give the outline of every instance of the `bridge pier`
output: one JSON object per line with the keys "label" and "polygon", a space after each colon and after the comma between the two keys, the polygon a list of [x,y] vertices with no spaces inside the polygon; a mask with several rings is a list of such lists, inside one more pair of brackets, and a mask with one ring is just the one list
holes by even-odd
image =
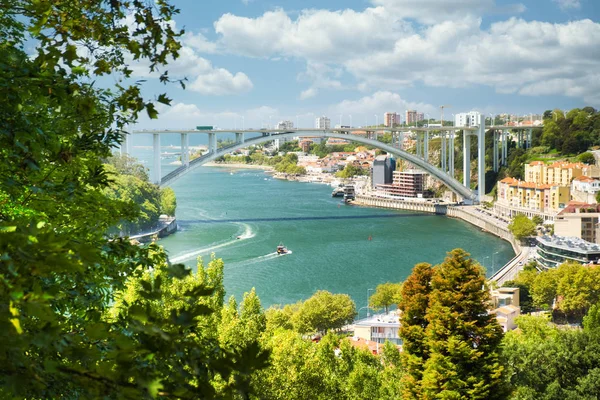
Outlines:
{"label": "bridge pier", "polygon": [[189,150],[189,141],[188,134],[186,133],[182,133],[181,136],[181,159],[182,165],[187,166],[189,166],[190,157]]}
{"label": "bridge pier", "polygon": [[471,137],[467,131],[463,131],[463,185],[468,188],[470,188],[470,141]]}
{"label": "bridge pier", "polygon": [[449,160],[450,165],[449,172],[452,177],[456,176],[455,175],[455,132],[453,131],[451,132],[450,133],[450,151],[449,156],[450,154],[450,162]]}
{"label": "bridge pier", "polygon": [[478,176],[478,201],[482,202],[485,195],[485,129],[484,118],[481,118],[479,129],[477,133],[478,137]]}
{"label": "bridge pier", "polygon": [[532,129],[528,129],[527,132],[527,149],[530,149],[532,145],[531,146],[532,140]]}
{"label": "bridge pier", "polygon": [[428,162],[428,158],[429,142],[429,133],[427,130],[424,134],[424,160]]}
{"label": "bridge pier", "polygon": [[238,133],[240,132],[236,133],[236,143],[243,143],[245,139],[244,137],[244,133]]}
{"label": "bridge pier", "polygon": [[209,152],[215,153],[217,150],[217,146],[216,133],[212,132],[207,134],[209,135],[208,139],[208,148]]}
{"label": "bridge pier", "polygon": [[446,132],[442,130],[440,134],[441,138],[441,168],[444,173],[448,172],[447,171],[446,166],[447,168],[446,152],[447,154],[446,143]]}
{"label": "bridge pier", "polygon": [[127,155],[130,153],[129,140],[129,133],[125,132],[123,132],[122,135],[122,140],[120,150],[120,154],[123,155]]}
{"label": "bridge pier", "polygon": [[493,170],[494,172],[498,172],[498,149],[499,151],[498,144],[498,132],[495,130],[493,130]]}
{"label": "bridge pier", "polygon": [[154,154],[153,161],[153,183],[160,185],[161,181],[161,153],[160,138],[160,134],[154,132],[153,137],[153,150]]}
{"label": "bridge pier", "polygon": [[506,166],[507,162],[507,157],[508,141],[507,143],[508,137],[506,130],[502,130],[501,133],[502,139],[502,143],[501,162],[502,166]]}

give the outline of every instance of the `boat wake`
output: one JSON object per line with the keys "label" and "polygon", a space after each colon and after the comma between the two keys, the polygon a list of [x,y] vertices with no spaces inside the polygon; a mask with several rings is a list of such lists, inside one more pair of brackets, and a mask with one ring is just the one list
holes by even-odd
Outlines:
{"label": "boat wake", "polygon": [[209,253],[214,251],[214,250],[238,243],[242,240],[253,238],[255,234],[251,227],[247,224],[238,224],[244,227],[243,233],[234,236],[234,239],[225,242],[183,253],[170,258],[170,263],[179,263],[194,259],[201,255]]}
{"label": "boat wake", "polygon": [[271,253],[253,258],[237,263],[235,263],[241,266],[246,266],[261,262],[267,261],[280,257],[288,255],[294,253],[290,250],[288,250],[288,252],[284,254],[279,254],[276,252]]}

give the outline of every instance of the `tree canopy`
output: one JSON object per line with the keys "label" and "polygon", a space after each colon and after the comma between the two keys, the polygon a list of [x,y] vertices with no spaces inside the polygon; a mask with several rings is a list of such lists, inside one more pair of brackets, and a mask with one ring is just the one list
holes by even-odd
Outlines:
{"label": "tree canopy", "polygon": [[508,226],[508,228],[517,240],[521,240],[527,237],[535,234],[536,223],[523,214],[516,215]]}
{"label": "tree canopy", "polygon": [[398,304],[400,303],[402,296],[402,284],[397,283],[393,283],[387,282],[388,283],[381,284],[377,286],[374,293],[370,296],[369,300],[369,304],[372,308],[379,309],[384,308],[386,314],[387,314],[391,305]]}

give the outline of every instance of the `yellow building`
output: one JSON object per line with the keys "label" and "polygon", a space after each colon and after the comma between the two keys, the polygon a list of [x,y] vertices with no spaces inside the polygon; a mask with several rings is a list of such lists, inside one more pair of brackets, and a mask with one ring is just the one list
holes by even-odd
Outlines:
{"label": "yellow building", "polygon": [[573,179],[583,175],[592,176],[596,173],[595,169],[591,166],[581,163],[571,163],[563,161],[548,165],[540,161],[535,161],[525,165],[525,179],[527,182],[531,182],[539,184],[545,184],[565,186],[569,186]]}
{"label": "yellow building", "polygon": [[508,207],[529,210],[544,213],[549,213],[556,212],[565,207],[570,198],[570,190],[568,186],[541,184],[520,181],[516,179],[508,177],[498,182],[498,199],[497,204]]}

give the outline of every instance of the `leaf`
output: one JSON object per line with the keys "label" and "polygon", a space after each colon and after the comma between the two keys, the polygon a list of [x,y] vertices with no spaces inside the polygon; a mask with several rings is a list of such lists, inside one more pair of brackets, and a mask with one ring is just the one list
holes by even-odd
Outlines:
{"label": "leaf", "polygon": [[14,318],[10,319],[10,321],[15,328],[18,334],[22,334],[23,331],[20,325],[20,322],[18,318]]}
{"label": "leaf", "polygon": [[15,232],[17,228],[17,226],[0,226],[0,233],[8,233]]}
{"label": "leaf", "polygon": [[172,100],[173,99],[169,99],[165,94],[160,94],[157,99],[158,102],[166,105],[170,105]]}
{"label": "leaf", "polygon": [[174,277],[178,279],[182,279],[191,274],[191,269],[187,267],[183,264],[176,264],[169,266],[168,271],[169,278],[170,277]]}

